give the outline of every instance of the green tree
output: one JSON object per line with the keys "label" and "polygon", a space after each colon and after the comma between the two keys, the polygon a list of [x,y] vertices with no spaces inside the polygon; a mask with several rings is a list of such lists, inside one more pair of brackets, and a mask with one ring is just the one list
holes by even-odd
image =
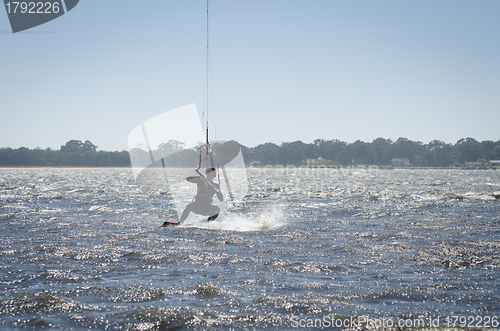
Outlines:
{"label": "green tree", "polygon": [[389,164],[391,159],[390,150],[390,149],[392,142],[390,139],[378,138],[372,142],[370,147],[373,152],[374,157],[373,164],[380,165],[384,164]]}
{"label": "green tree", "polygon": [[266,164],[273,165],[280,164],[280,147],[273,143],[267,143],[256,146],[252,150],[250,160],[246,160],[246,162],[257,161],[261,162],[262,165],[268,165]]}
{"label": "green tree", "polygon": [[79,140],[69,140],[65,145],[61,146],[60,151],[63,153],[76,153],[80,151],[83,146],[83,143]]}
{"label": "green tree", "polygon": [[348,144],[339,140],[328,140],[318,139],[314,141],[317,157],[321,157],[328,160],[331,160],[336,163],[340,162],[339,154],[346,146]]}
{"label": "green tree", "polygon": [[87,140],[82,144],[81,149],[81,151],[86,152],[96,152],[97,148],[97,147],[88,140]]}
{"label": "green tree", "polygon": [[486,166],[488,163],[489,162],[485,159],[479,159],[475,162],[481,162],[482,164],[482,166]]}
{"label": "green tree", "polygon": [[305,150],[307,145],[300,141],[293,142],[287,143],[282,143],[280,150],[280,164],[287,165],[300,165],[302,161],[306,159]]}
{"label": "green tree", "polygon": [[481,156],[481,146],[479,142],[472,138],[469,137],[464,139],[460,139],[456,144],[457,149],[458,153],[458,158],[461,163],[464,163],[468,161],[473,161],[479,159]]}
{"label": "green tree", "polygon": [[500,160],[500,145],[496,145],[494,148],[493,153],[493,158],[496,160]]}

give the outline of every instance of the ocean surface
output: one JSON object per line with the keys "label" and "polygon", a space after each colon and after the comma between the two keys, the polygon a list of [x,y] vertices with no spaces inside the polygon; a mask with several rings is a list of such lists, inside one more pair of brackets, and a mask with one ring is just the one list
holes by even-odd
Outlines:
{"label": "ocean surface", "polygon": [[177,216],[168,187],[140,187],[134,181],[131,169],[0,168],[0,329],[117,330],[189,330],[410,329],[419,327],[500,329],[500,170],[379,170],[375,168],[312,169],[268,168],[248,169],[249,193],[242,201],[229,202],[217,221],[209,223],[189,219],[184,226],[159,227],[165,220],[175,220]]}

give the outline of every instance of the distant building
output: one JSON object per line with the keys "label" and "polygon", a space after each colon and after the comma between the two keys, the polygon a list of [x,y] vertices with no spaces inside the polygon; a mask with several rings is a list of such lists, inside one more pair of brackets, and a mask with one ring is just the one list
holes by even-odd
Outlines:
{"label": "distant building", "polygon": [[490,165],[493,166],[500,166],[500,160],[490,160]]}
{"label": "distant building", "polygon": [[326,160],[320,157],[317,159],[307,159],[307,166],[310,167],[308,166],[324,165]]}
{"label": "distant building", "polygon": [[410,165],[410,163],[408,159],[404,158],[393,158],[391,161],[391,165],[397,167],[409,167]]}
{"label": "distant building", "polygon": [[466,167],[479,167],[483,166],[482,162],[467,162],[465,163]]}

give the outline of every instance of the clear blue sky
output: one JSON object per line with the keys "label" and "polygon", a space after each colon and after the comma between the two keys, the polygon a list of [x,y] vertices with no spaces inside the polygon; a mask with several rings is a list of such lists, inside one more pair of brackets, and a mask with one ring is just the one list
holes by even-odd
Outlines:
{"label": "clear blue sky", "polygon": [[[360,140],[369,142],[379,137],[395,139],[402,137],[427,143],[435,138],[453,144],[460,138],[471,137],[480,140],[500,140],[500,1],[433,1],[239,0],[210,0],[210,48],[217,133],[219,140],[235,140],[252,147],[262,143],[300,140],[309,143],[316,139],[338,139],[349,142]],[[89,140],[103,150],[126,150],[128,133],[143,121],[168,110],[193,103],[202,109],[205,77],[206,23],[206,4],[204,0],[82,0],[72,11],[55,20],[25,32],[12,34],[5,9],[0,11],[0,147],[58,148],[70,139]]]}

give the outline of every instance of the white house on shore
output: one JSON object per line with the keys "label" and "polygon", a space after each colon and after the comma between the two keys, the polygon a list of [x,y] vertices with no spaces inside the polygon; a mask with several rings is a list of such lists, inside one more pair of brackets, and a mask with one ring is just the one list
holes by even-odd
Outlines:
{"label": "white house on shore", "polygon": [[493,166],[500,166],[500,160],[490,160],[490,165]]}
{"label": "white house on shore", "polygon": [[408,159],[404,158],[393,158],[391,161],[391,165],[397,167],[409,167],[410,165],[410,163]]}
{"label": "white house on shore", "polygon": [[319,159],[307,159],[307,167],[311,166],[315,166],[324,165],[326,160],[321,157],[317,158]]}

